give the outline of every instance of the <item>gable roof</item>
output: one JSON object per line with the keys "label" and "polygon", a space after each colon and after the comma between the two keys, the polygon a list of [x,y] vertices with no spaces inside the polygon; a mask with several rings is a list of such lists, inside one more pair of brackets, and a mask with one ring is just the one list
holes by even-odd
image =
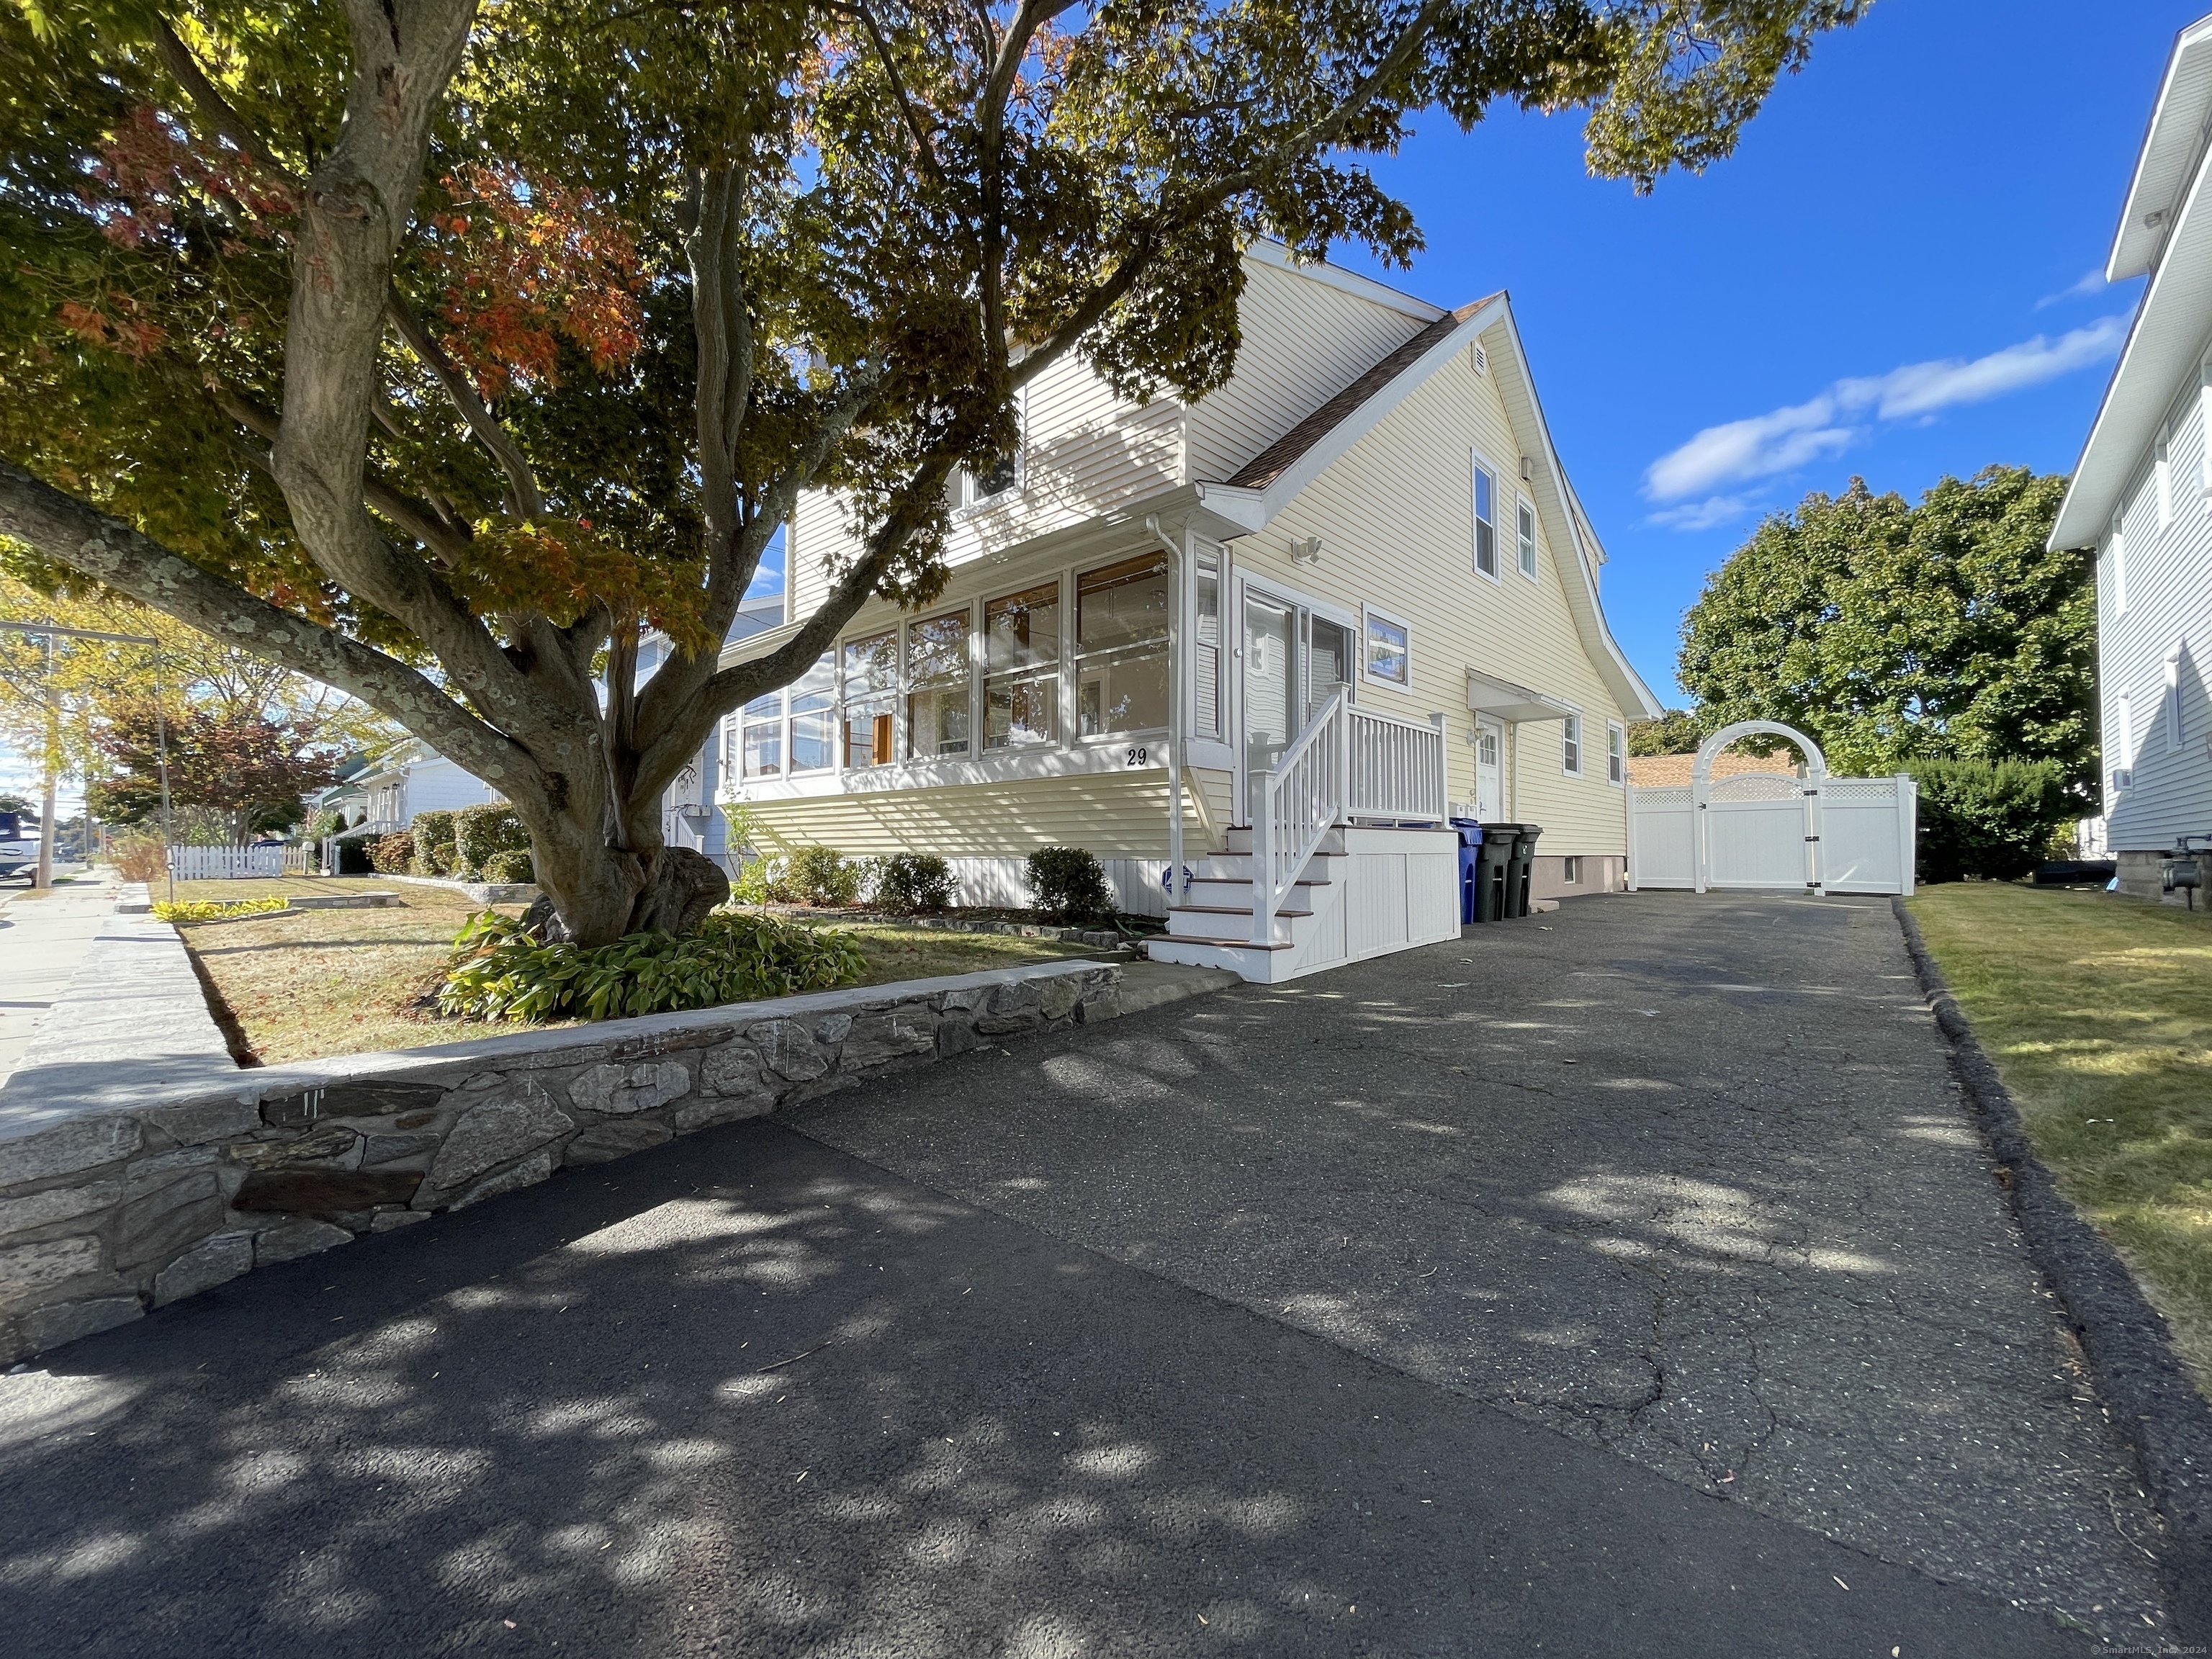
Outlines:
{"label": "gable roof", "polygon": [[1542,413],[1507,294],[1503,290],[1439,318],[1386,356],[1222,483],[1195,482],[1194,490],[1203,508],[1222,523],[1230,538],[1259,531],[1396,408],[1413,391],[1480,339],[1522,453],[1536,463],[1529,485],[1563,576],[1570,611],[1581,643],[1627,719],[1656,718],[1665,709],[1613,640],[1603,615],[1594,569],[1607,559],[1560,464]]}
{"label": "gable roof", "polygon": [[1413,367],[1433,347],[1499,295],[1494,295],[1437,319],[1338,392],[1238,469],[1225,483],[1233,487],[1264,490],[1396,377]]}

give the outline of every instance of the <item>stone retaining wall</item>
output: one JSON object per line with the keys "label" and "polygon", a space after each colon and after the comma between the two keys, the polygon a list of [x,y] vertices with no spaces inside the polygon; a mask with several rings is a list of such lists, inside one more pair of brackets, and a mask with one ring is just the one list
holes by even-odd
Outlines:
{"label": "stone retaining wall", "polygon": [[0,1364],[111,1327],[262,1265],[288,1261],[544,1180],[561,1167],[606,1162],[708,1127],[763,1114],[872,1074],[967,1051],[999,1037],[1118,1013],[1119,967],[1072,961],[300,1065],[211,1074],[202,1060],[187,1079],[164,1088],[48,1095],[0,1123]]}

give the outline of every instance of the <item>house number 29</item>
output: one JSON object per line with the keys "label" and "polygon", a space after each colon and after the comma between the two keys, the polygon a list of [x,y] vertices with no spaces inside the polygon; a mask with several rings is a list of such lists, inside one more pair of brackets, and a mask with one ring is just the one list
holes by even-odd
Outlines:
{"label": "house number 29", "polygon": [[1142,768],[1148,764],[1149,748],[1142,746],[1132,746],[1125,750],[1125,768]]}

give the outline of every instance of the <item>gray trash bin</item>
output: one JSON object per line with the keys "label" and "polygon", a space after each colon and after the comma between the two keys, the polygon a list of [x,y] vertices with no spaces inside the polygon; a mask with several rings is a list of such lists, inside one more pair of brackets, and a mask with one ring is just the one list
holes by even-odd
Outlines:
{"label": "gray trash bin", "polygon": [[1506,914],[1514,917],[1525,917],[1530,914],[1530,896],[1534,849],[1542,831],[1541,825],[1523,823],[1514,826],[1516,832],[1513,857],[1508,874],[1508,892],[1510,905]]}
{"label": "gray trash bin", "polygon": [[1475,851],[1479,857],[1475,877],[1475,920],[1480,922],[1498,921],[1510,915],[1510,871],[1518,825],[1490,823],[1480,826],[1483,840]]}

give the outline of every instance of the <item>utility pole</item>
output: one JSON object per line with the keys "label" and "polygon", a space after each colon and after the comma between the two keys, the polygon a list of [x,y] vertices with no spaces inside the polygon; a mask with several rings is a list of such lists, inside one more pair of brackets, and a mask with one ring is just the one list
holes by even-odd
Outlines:
{"label": "utility pole", "polygon": [[[48,726],[44,803],[37,886],[52,887],[52,852],[56,811],[56,779],[59,761],[58,710],[53,690],[53,665],[56,638],[64,637],[143,645],[154,648],[157,757],[162,801],[162,826],[169,900],[174,901],[174,872],[168,848],[174,845],[170,784],[166,744],[166,712],[162,703],[161,642],[159,639],[0,618],[0,629],[46,638],[47,654],[46,676]],[[87,805],[87,835],[90,830],[89,809]]]}

